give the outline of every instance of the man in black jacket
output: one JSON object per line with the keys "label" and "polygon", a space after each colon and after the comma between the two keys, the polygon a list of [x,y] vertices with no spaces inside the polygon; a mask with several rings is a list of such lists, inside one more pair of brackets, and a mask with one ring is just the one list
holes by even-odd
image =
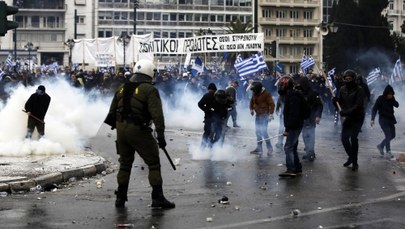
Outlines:
{"label": "man in black jacket", "polygon": [[204,111],[204,132],[202,137],[201,148],[203,149],[208,146],[210,147],[211,146],[211,142],[210,137],[212,135],[213,131],[213,108],[215,101],[215,97],[214,95],[217,90],[216,84],[212,83],[211,82],[208,86],[208,92],[202,97],[198,103],[198,107],[203,111]]}
{"label": "man in black jacket", "polygon": [[284,122],[285,130],[283,134],[286,138],[284,149],[286,156],[286,164],[287,170],[284,172],[279,174],[279,176],[284,177],[293,177],[302,173],[302,166],[299,159],[297,149],[298,145],[298,141],[303,125],[306,114],[304,114],[306,109],[305,107],[305,103],[303,94],[299,91],[294,89],[294,80],[290,77],[286,76],[281,78],[280,79],[278,85],[278,92],[280,95],[285,97],[285,103],[283,112],[284,118]]}
{"label": "man in black jacket", "polygon": [[357,75],[353,70],[346,70],[343,75],[344,85],[340,88],[339,93],[337,98],[334,98],[334,104],[339,103],[341,107],[340,115],[343,119],[342,126],[341,140],[345,150],[348,156],[348,160],[342,165],[346,167],[352,165],[352,170],[357,172],[358,168],[358,150],[359,146],[358,141],[358,135],[360,131],[364,121],[365,115],[365,94],[363,88],[355,82]]}
{"label": "man in black jacket", "polygon": [[37,88],[36,92],[31,95],[25,104],[25,111],[27,112],[28,116],[27,131],[26,138],[31,138],[35,128],[36,127],[40,138],[44,136],[45,122],[43,121],[49,107],[50,102],[51,98],[45,91],[45,86],[41,85]]}
{"label": "man in black jacket", "polygon": [[319,93],[312,89],[309,81],[307,77],[301,77],[298,82],[296,87],[302,92],[310,107],[310,116],[306,119],[304,121],[302,132],[302,136],[305,148],[305,154],[302,159],[305,160],[311,161],[311,162],[315,160],[315,131],[316,125],[320,123],[321,115],[322,117],[323,105]]}

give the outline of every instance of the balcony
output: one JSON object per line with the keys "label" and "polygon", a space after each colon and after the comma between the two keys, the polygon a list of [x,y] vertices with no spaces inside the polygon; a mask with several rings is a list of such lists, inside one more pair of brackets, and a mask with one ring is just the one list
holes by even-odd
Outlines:
{"label": "balcony", "polygon": [[259,24],[264,25],[268,25],[287,26],[314,26],[314,27],[319,24],[319,19],[309,19],[311,20],[305,19],[300,19],[280,18],[265,18],[261,17],[263,18],[259,18]]}
{"label": "balcony", "polygon": [[19,8],[19,10],[18,14],[23,14],[29,12],[37,13],[39,12],[43,13],[50,12],[66,12],[67,10],[67,6],[65,5],[61,6],[44,6],[44,8]]}
{"label": "balcony", "polygon": [[263,6],[267,6],[286,7],[290,8],[293,7],[312,8],[316,8],[320,7],[320,4],[322,0],[259,0],[259,5]]}

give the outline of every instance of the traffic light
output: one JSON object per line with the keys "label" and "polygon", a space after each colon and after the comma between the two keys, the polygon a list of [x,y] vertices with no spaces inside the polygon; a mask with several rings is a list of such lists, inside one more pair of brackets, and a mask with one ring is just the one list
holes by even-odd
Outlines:
{"label": "traffic light", "polygon": [[18,27],[18,23],[14,21],[11,21],[7,20],[7,16],[10,15],[16,14],[18,12],[18,8],[9,6],[3,1],[0,1],[0,36],[5,36],[8,30],[14,29]]}
{"label": "traffic light", "polygon": [[277,56],[277,43],[276,41],[272,41],[270,49],[270,55],[274,57],[275,59]]}

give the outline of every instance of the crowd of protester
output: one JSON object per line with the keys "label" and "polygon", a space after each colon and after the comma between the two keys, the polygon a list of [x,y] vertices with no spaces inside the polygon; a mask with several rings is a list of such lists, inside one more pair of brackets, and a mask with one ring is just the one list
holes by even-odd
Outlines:
{"label": "crowd of protester", "polygon": [[[234,69],[229,71],[221,70],[204,72],[194,76],[188,71],[179,71],[176,67],[172,70],[164,69],[159,69],[155,83],[161,94],[161,96],[170,108],[176,108],[176,101],[185,93],[189,92],[201,96],[207,92],[207,88],[210,83],[214,83],[219,89],[225,89],[231,81],[237,81],[239,84],[236,95],[239,102],[239,107],[248,107],[249,101],[252,95],[249,89],[253,82],[261,82],[264,88],[273,96],[276,102],[278,97],[277,88],[277,80],[286,74],[264,71],[247,78],[241,78]],[[72,71],[66,70],[69,68],[60,68],[57,70],[52,69],[45,70],[35,69],[31,73],[27,70],[17,71],[12,71],[4,70],[0,78],[0,88],[1,98],[4,100],[8,97],[6,88],[17,86],[21,84],[25,86],[33,86],[47,80],[52,80],[58,78],[66,80],[73,87],[80,88],[88,92],[96,90],[105,95],[112,95],[121,84],[127,81],[132,74],[130,70],[112,71],[106,69],[78,70]],[[304,75],[308,78],[311,86],[313,90],[319,93],[324,104],[323,112],[327,115],[335,115],[335,108],[331,102],[332,94],[324,78],[321,74],[310,71],[305,74],[301,73],[289,74],[293,79],[297,80]],[[382,78],[381,76],[378,81],[369,86],[366,83],[364,77],[360,76],[357,80],[365,89],[368,102],[367,113],[370,113],[371,107],[373,102],[379,94],[381,94],[388,82],[388,77]],[[344,83],[339,73],[333,77],[333,81],[337,89]]]}

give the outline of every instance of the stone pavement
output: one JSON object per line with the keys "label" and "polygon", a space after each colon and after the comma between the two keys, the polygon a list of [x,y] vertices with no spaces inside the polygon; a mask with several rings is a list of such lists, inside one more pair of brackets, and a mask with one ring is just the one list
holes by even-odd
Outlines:
{"label": "stone pavement", "polygon": [[38,185],[45,187],[50,185],[59,184],[68,181],[73,177],[77,179],[85,177],[90,177],[103,172],[107,168],[105,159],[90,151],[86,151],[79,154],[53,155],[32,156],[20,157],[0,157],[0,192],[10,192],[28,191]]}

